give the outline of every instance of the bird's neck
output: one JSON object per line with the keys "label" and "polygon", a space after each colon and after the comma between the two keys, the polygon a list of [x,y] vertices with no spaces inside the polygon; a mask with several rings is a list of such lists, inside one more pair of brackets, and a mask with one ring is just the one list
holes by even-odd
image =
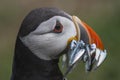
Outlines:
{"label": "bird's neck", "polygon": [[40,59],[32,53],[29,49],[25,47],[19,39],[17,41],[15,52],[13,66],[12,76],[11,80],[63,80],[63,76],[59,68],[58,63],[59,60],[58,59],[52,60],[44,60]]}

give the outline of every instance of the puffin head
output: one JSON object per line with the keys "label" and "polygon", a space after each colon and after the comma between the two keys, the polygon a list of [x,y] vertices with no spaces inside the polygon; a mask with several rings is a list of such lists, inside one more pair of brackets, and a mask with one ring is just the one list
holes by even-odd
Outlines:
{"label": "puffin head", "polygon": [[103,62],[106,56],[106,54],[104,51],[104,49],[101,41],[97,34],[85,23],[75,16],[72,16],[68,14],[63,11],[56,8],[41,8],[33,10],[32,10],[25,18],[22,23],[19,31],[18,34],[16,42],[14,59],[12,75],[12,79],[11,80],[57,80],[63,80],[63,76],[58,66],[58,63],[59,57],[63,54],[67,55],[64,57],[63,55],[63,62],[67,63],[68,69],[67,74],[76,63],[78,60],[82,60],[86,62],[86,66],[87,70],[91,70],[93,64],[97,62],[97,67]]}
{"label": "puffin head", "polygon": [[59,58],[59,56],[66,48],[70,39],[75,36],[76,36],[76,29],[70,15],[62,11],[55,8],[41,8],[43,9],[38,9],[34,10],[28,14],[26,18],[25,18],[23,22],[19,33],[19,37],[20,39],[26,47],[28,47],[31,52],[35,55],[41,59],[46,60],[50,60],[54,59]]}

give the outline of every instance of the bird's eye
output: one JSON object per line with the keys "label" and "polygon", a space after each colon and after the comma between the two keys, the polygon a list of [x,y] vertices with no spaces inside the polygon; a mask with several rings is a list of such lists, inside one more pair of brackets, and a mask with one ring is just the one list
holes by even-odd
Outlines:
{"label": "bird's eye", "polygon": [[53,31],[57,33],[61,33],[63,29],[63,25],[59,22],[57,21]]}

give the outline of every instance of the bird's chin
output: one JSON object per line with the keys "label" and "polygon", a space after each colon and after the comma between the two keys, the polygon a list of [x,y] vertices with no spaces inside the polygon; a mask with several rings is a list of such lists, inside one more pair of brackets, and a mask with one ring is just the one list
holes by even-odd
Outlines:
{"label": "bird's chin", "polygon": [[69,50],[69,48],[67,46],[60,54],[56,55],[54,59],[59,59],[61,56],[66,55],[68,54]]}

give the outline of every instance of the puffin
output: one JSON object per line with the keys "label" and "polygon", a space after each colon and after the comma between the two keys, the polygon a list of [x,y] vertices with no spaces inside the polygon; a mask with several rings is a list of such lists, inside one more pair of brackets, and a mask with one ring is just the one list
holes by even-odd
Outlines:
{"label": "puffin", "polygon": [[[104,60],[106,56],[106,51],[105,51],[101,40],[95,31],[84,22],[79,19],[78,17],[74,16],[72,16],[64,11],[57,8],[50,8],[44,7],[46,8],[39,8],[35,9],[28,13],[28,14],[24,19],[19,30],[16,40],[15,49],[14,54],[12,71],[11,80],[65,80],[64,74],[61,71],[58,64],[59,63],[59,59],[62,55],[63,57],[63,62],[65,62],[66,63],[68,68],[70,68],[66,71],[69,72],[71,68],[81,60],[85,62],[86,64],[87,71],[89,71],[94,67],[91,65],[95,64],[98,68]],[[78,50],[77,44],[81,45],[80,46]],[[73,48],[74,46],[74,51],[70,48]],[[73,56],[71,58],[71,55],[75,55]],[[87,49],[86,45],[87,46],[89,47]]]}

